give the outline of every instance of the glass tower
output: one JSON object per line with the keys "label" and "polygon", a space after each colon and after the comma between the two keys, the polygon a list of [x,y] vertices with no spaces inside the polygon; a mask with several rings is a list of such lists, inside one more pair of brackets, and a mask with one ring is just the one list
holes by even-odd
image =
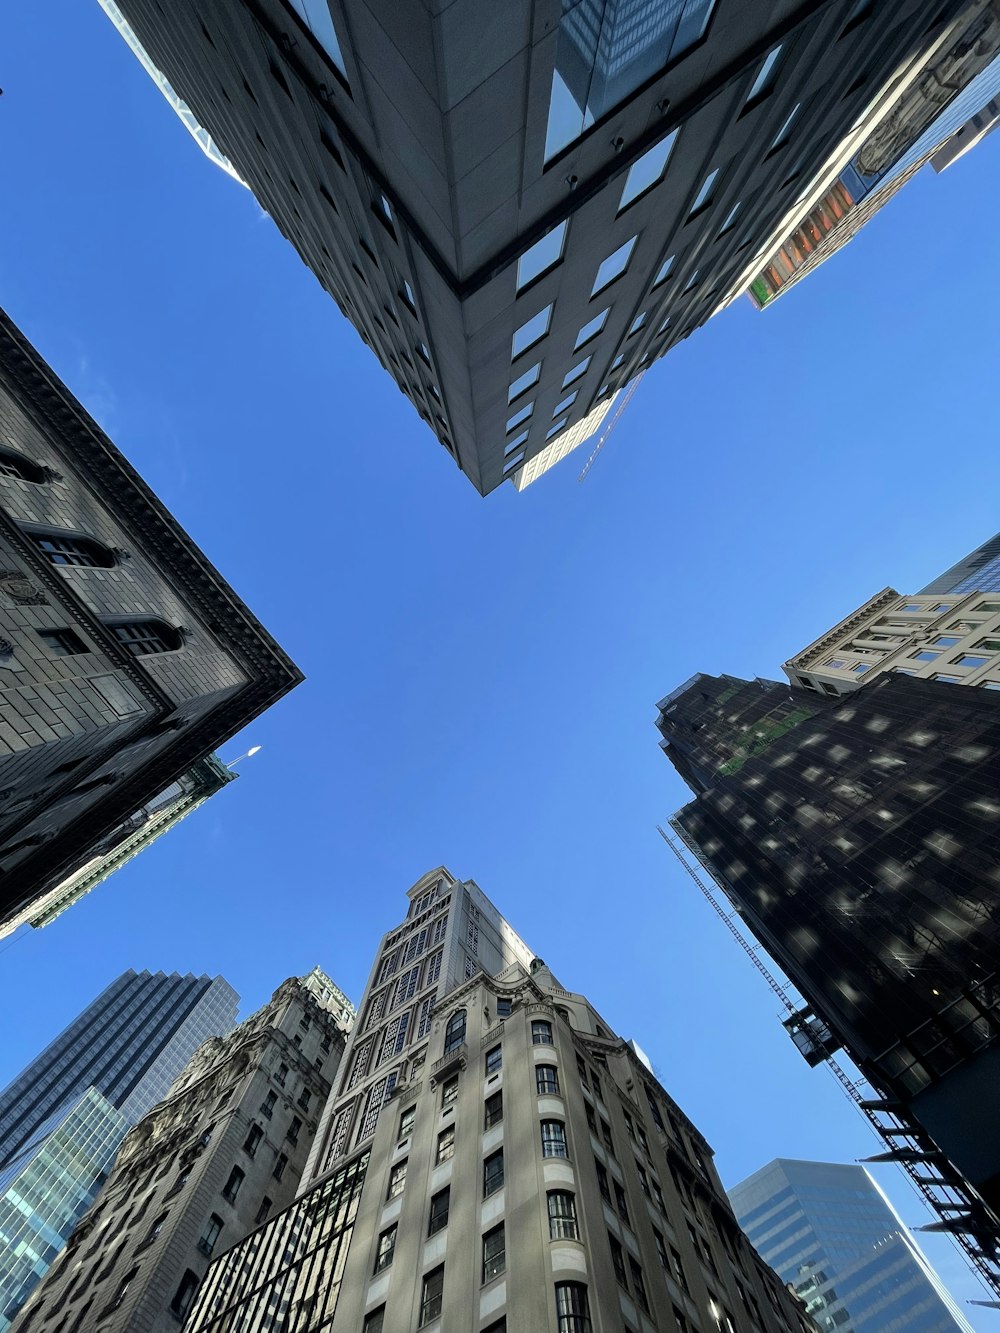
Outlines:
{"label": "glass tower", "polygon": [[866,1170],[859,1166],[777,1159],[728,1191],[737,1218],[759,1253],[800,1296],[820,1328],[857,1333],[972,1333],[969,1327],[900,1218]]}
{"label": "glass tower", "polygon": [[0,1333],[7,1329],[31,1290],[44,1275],[103,1182],[126,1131],[163,1096],[199,1046],[207,1037],[226,1035],[235,1025],[239,997],[223,978],[129,971],[106,988],[0,1095]]}
{"label": "glass tower", "polygon": [[920,590],[924,594],[987,592],[1000,592],[1000,534],[998,533]]}

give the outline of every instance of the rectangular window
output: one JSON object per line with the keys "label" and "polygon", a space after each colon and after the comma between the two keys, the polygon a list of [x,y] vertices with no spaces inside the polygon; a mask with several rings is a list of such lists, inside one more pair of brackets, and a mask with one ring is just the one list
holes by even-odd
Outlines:
{"label": "rectangular window", "polygon": [[493,1074],[499,1072],[502,1066],[502,1046],[498,1044],[486,1052],[485,1059],[485,1071],[487,1075]]}
{"label": "rectangular window", "polygon": [[446,1187],[431,1197],[428,1227],[428,1236],[434,1235],[448,1224],[450,1205],[450,1187]]}
{"label": "rectangular window", "polygon": [[608,1231],[608,1239],[616,1280],[628,1290],[628,1284],[624,1253],[620,1242]]}
{"label": "rectangular window", "polygon": [[78,635],[71,629],[67,627],[40,630],[36,632],[50,653],[57,656],[64,656],[84,654],[91,651]]}
{"label": "rectangular window", "polygon": [[671,1260],[671,1264],[674,1276],[682,1290],[686,1293],[690,1291],[680,1254],[672,1246],[670,1250]]}
{"label": "rectangular window", "polygon": [[389,1176],[386,1199],[390,1200],[401,1195],[405,1187],[408,1161],[404,1159],[391,1167]]}
{"label": "rectangular window", "polygon": [[635,235],[620,246],[602,262],[597,272],[591,292],[592,297],[607,287],[626,271],[639,236]]}
{"label": "rectangular window", "polygon": [[496,1011],[498,1019],[509,1017],[512,1011],[512,1000],[509,998],[501,997],[497,999]]}
{"label": "rectangular window", "polygon": [[613,1185],[616,1203],[616,1208],[619,1215],[626,1224],[630,1224],[626,1198],[623,1188],[618,1182],[614,1182]]}
{"label": "rectangular window", "polygon": [[298,1116],[293,1116],[292,1120],[287,1130],[285,1137],[293,1144],[297,1144],[302,1125],[302,1121]]}
{"label": "rectangular window", "polygon": [[239,1192],[241,1186],[245,1178],[245,1174],[239,1167],[233,1167],[228,1178],[227,1183],[222,1192],[225,1199],[230,1202],[234,1202]]}
{"label": "rectangular window", "polygon": [[586,373],[592,359],[592,356],[588,356],[581,361],[567,372],[562,381],[561,388],[565,389]]}
{"label": "rectangular window", "polygon": [[619,213],[661,181],[679,131],[674,130],[635,161],[628,172],[618,207]]}
{"label": "rectangular window", "polygon": [[174,1314],[183,1319],[190,1309],[194,1295],[197,1289],[199,1280],[196,1274],[188,1269],[182,1279],[171,1303],[170,1309]]}
{"label": "rectangular window", "polygon": [[564,220],[523,253],[518,260],[516,279],[516,290],[519,294],[524,288],[554,267],[561,261],[563,255],[568,222]]}
{"label": "rectangular window", "polygon": [[797,103],[790,112],[769,147],[768,152],[773,152],[787,143],[791,135],[791,131],[801,110],[801,103]]}
{"label": "rectangular window", "polygon": [[557,1070],[555,1066],[549,1065],[537,1065],[535,1070],[536,1076],[536,1091],[538,1095],[559,1095],[559,1086]]}
{"label": "rectangular window", "polygon": [[964,654],[952,660],[952,664],[968,668],[979,668],[985,666],[989,659],[984,656],[978,656],[970,654]]}
{"label": "rectangular window", "polygon": [[579,1234],[574,1195],[567,1191],[550,1191],[547,1196],[550,1239],[579,1239]]}
{"label": "rectangular window", "polygon": [[600,1121],[602,1138],[606,1147],[611,1154],[614,1155],[614,1145],[609,1124],[602,1116]]}
{"label": "rectangular window", "polygon": [[610,312],[609,306],[581,327],[577,335],[573,351],[577,351],[593,338],[603,331]]}
{"label": "rectangular window", "polygon": [[532,1044],[537,1045],[553,1045],[553,1035],[552,1026],[550,1022],[542,1020],[536,1020],[531,1022],[531,1030]]}
{"label": "rectangular window", "polygon": [[421,1327],[440,1317],[442,1310],[444,1271],[444,1264],[424,1276],[423,1281],[419,1326]]}
{"label": "rectangular window", "polygon": [[576,1282],[563,1282],[555,1284],[555,1290],[558,1333],[591,1333],[591,1323],[586,1285]]}
{"label": "rectangular window", "polygon": [[263,1131],[261,1127],[257,1125],[252,1125],[243,1146],[244,1150],[250,1157],[254,1157],[258,1146],[263,1137]]}
{"label": "rectangular window", "polygon": [[640,1182],[640,1185],[645,1195],[650,1198],[652,1197],[650,1189],[648,1176],[644,1168],[636,1162],[636,1167]]}
{"label": "rectangular window", "polygon": [[385,1306],[384,1305],[370,1312],[365,1316],[363,1328],[363,1333],[383,1333],[384,1323]]}
{"label": "rectangular window", "polygon": [[589,1102],[585,1102],[585,1110],[588,1125],[592,1133],[596,1136],[598,1132],[597,1120],[593,1109]]}
{"label": "rectangular window", "polygon": [[612,1200],[610,1190],[608,1173],[604,1165],[595,1159],[595,1168],[600,1192],[606,1203],[611,1204]]}
{"label": "rectangular window", "polygon": [[715,168],[707,175],[698,191],[689,211],[688,218],[692,218],[699,212],[710,205],[714,196],[715,187],[720,173],[720,168]]}
{"label": "rectangular window", "polygon": [[568,1150],[563,1122],[555,1120],[543,1120],[540,1125],[542,1152],[543,1157],[568,1157]]}
{"label": "rectangular window", "polygon": [[437,1141],[436,1164],[439,1164],[453,1157],[455,1149],[455,1126],[451,1125],[439,1133]]}
{"label": "rectangular window", "polygon": [[483,1164],[483,1198],[488,1197],[499,1190],[504,1185],[504,1163],[503,1150],[500,1149],[486,1158]]}
{"label": "rectangular window", "polygon": [[525,421],[529,419],[533,412],[534,408],[534,401],[527,404],[507,420],[505,429],[507,434],[509,434]]}
{"label": "rectangular window", "polygon": [[278,1154],[272,1174],[275,1179],[281,1179],[288,1162],[287,1154]]}
{"label": "rectangular window", "polygon": [[414,1126],[416,1113],[416,1106],[411,1106],[402,1112],[397,1135],[397,1139],[403,1139],[408,1137],[412,1132]]}
{"label": "rectangular window", "polygon": [[442,1086],[442,1099],[441,1103],[442,1109],[454,1104],[458,1097],[459,1081],[457,1074],[446,1081]]}
{"label": "rectangular window", "polygon": [[397,1224],[393,1225],[381,1233],[378,1240],[374,1269],[374,1273],[378,1273],[389,1267],[393,1261],[397,1230]]}
{"label": "rectangular window", "polygon": [[255,1216],[255,1224],[258,1225],[264,1222],[268,1216],[272,1205],[272,1201],[269,1197],[264,1196]]}
{"label": "rectangular window", "polygon": [[777,78],[779,60],[783,48],[780,44],[769,52],[761,66],[747,96],[745,106],[749,106],[765,96],[772,90]]}
{"label": "rectangular window", "polygon": [[649,1313],[650,1309],[642,1271],[641,1267],[630,1254],[629,1264],[632,1281],[632,1285],[640,1306],[644,1312]]}
{"label": "rectangular window", "polygon": [[536,362],[519,376],[510,383],[508,390],[508,404],[512,402],[523,393],[535,385],[540,377],[541,362]]}
{"label": "rectangular window", "polygon": [[503,1120],[503,1111],[502,1092],[497,1092],[486,1099],[484,1106],[484,1129],[488,1129]]}
{"label": "rectangular window", "polygon": [[511,357],[512,361],[529,348],[546,336],[549,330],[553,308],[554,304],[550,303],[516,330],[513,336]]}
{"label": "rectangular window", "polygon": [[490,1282],[505,1271],[505,1228],[503,1222],[486,1233],[482,1240],[482,1271],[481,1280],[483,1284]]}

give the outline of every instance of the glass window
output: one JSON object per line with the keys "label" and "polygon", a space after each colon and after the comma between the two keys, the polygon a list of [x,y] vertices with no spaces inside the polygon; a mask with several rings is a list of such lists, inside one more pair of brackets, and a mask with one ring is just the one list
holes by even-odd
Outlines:
{"label": "glass window", "polygon": [[948,675],[940,673],[936,673],[930,678],[936,681],[948,683],[960,683],[962,678],[954,675]]}
{"label": "glass window", "polygon": [[984,680],[978,683],[978,687],[995,691],[1000,689],[1000,680]]}
{"label": "glass window", "polygon": [[549,1191],[547,1198],[550,1239],[579,1239],[579,1233],[575,1202],[575,1196],[569,1191]]}
{"label": "glass window", "polygon": [[508,434],[515,429],[525,421],[532,415],[534,408],[534,402],[532,401],[523,407],[511,417],[507,421],[505,430]]}
{"label": "glass window", "polygon": [[483,1164],[483,1198],[488,1197],[499,1190],[504,1185],[504,1163],[503,1150],[500,1149],[486,1158]]}
{"label": "glass window", "polygon": [[411,1133],[415,1124],[416,1106],[411,1106],[401,1113],[397,1138],[402,1139],[408,1137]]}
{"label": "glass window", "polygon": [[980,656],[969,654],[964,654],[952,660],[953,664],[968,668],[977,668],[985,666],[989,659],[984,656]]}
{"label": "glass window", "polygon": [[615,1274],[617,1282],[627,1289],[628,1285],[624,1254],[621,1243],[608,1231],[608,1240]]}
{"label": "glass window", "polygon": [[613,1181],[613,1187],[616,1204],[616,1209],[620,1216],[627,1224],[630,1222],[626,1196],[622,1187],[617,1181]]}
{"label": "glass window", "polygon": [[543,1120],[540,1125],[541,1135],[542,1153],[543,1157],[568,1157],[565,1129],[563,1122],[555,1120]]}
{"label": "glass window", "polygon": [[484,1285],[505,1271],[505,1228],[503,1222],[489,1231],[483,1236],[482,1245],[482,1271],[481,1280]]}
{"label": "glass window", "polygon": [[455,1125],[450,1125],[439,1133],[437,1141],[436,1164],[446,1161],[454,1156],[455,1146]]}
{"label": "glass window", "polygon": [[428,1228],[428,1237],[444,1228],[448,1222],[450,1206],[450,1186],[433,1195],[430,1202],[430,1208]]}
{"label": "glass window", "polygon": [[257,1125],[252,1125],[243,1146],[245,1152],[251,1157],[255,1155],[257,1148],[263,1137],[263,1131],[261,1127]]}
{"label": "glass window", "polygon": [[[986,638],[975,643],[974,647],[978,650],[984,650],[993,653],[1000,652],[1000,638]],[[942,642],[942,640],[936,640],[936,642]]]}
{"label": "glass window", "polygon": [[175,1294],[170,1307],[171,1311],[182,1319],[188,1313],[198,1286],[199,1279],[193,1271],[187,1270],[184,1275]]}
{"label": "glass window", "polygon": [[554,304],[550,303],[518,328],[513,335],[512,344],[512,360],[517,358],[523,352],[548,334]]}
{"label": "glass window", "polygon": [[390,1170],[387,1191],[387,1200],[395,1198],[402,1194],[405,1186],[408,1162],[406,1158],[393,1165]]}
{"label": "glass window", "polygon": [[659,183],[663,176],[678,133],[676,128],[661,141],[648,150],[634,162],[628,172],[618,207],[619,213],[635,200]]}
{"label": "glass window", "polygon": [[564,389],[574,382],[586,373],[586,372],[593,357],[588,356],[568,371],[563,379],[561,387]]}
{"label": "glass window", "polygon": [[609,306],[580,328],[574,346],[574,351],[578,350],[589,341],[603,331],[610,312]]}
{"label": "glass window", "polygon": [[595,1158],[594,1164],[600,1192],[604,1200],[609,1204],[612,1202],[611,1197],[608,1173],[604,1165]]}
{"label": "glass window", "polygon": [[231,1171],[225,1187],[222,1192],[224,1198],[231,1202],[235,1201],[246,1174],[239,1167],[233,1167]]}
{"label": "glass window", "polygon": [[1000,602],[987,601],[978,604],[973,610],[977,612],[986,612],[993,613],[1000,612]]}
{"label": "glass window", "polygon": [[[504,455],[506,457],[516,451],[528,438],[529,434],[529,430],[525,430],[509,441],[505,446]],[[440,954],[435,957],[440,958]]]}
{"label": "glass window", "polygon": [[719,235],[724,234],[734,227],[742,208],[742,202],[737,202],[731,209],[727,215],[720,229]]}
{"label": "glass window", "polygon": [[370,1312],[365,1316],[363,1328],[363,1333],[383,1333],[384,1325],[385,1306],[384,1305]]}
{"label": "glass window", "polygon": [[52,655],[60,656],[77,655],[91,652],[89,648],[73,630],[67,627],[43,629],[37,631],[38,636]]}
{"label": "glass window", "polygon": [[616,370],[619,366],[623,364],[625,357],[624,352],[616,356],[611,364],[609,370],[612,371]]}
{"label": "glass window", "polygon": [[513,1003],[509,997],[501,997],[497,999],[496,1010],[498,1019],[506,1018],[511,1015]]}
{"label": "glass window", "polygon": [[773,140],[769,146],[768,152],[772,152],[786,143],[790,137],[791,131],[801,110],[801,103],[797,103],[792,109]]}
{"label": "glass window", "polygon": [[[633,1288],[640,1306],[644,1312],[649,1313],[649,1304],[644,1282],[644,1278],[641,1267],[633,1257],[629,1254],[629,1264]],[[731,1333],[736,1333],[734,1328]]]}
{"label": "glass window", "polygon": [[746,99],[748,104],[763,96],[772,89],[777,77],[778,64],[783,47],[779,44],[769,52],[759,70]]}
{"label": "glass window", "polygon": [[114,637],[134,655],[139,656],[175,651],[183,645],[182,634],[175,628],[156,618],[145,618],[136,620],[111,622],[107,625]]}
{"label": "glass window", "polygon": [[390,1228],[382,1232],[379,1237],[374,1268],[375,1273],[381,1272],[392,1264],[396,1240],[397,1227],[394,1223]]}
{"label": "glass window", "polygon": [[419,1326],[423,1326],[435,1319],[440,1317],[442,1310],[444,1271],[444,1264],[424,1276],[423,1281]]}
{"label": "glass window", "polygon": [[671,323],[671,319],[668,315],[663,321],[657,330],[657,334],[662,334],[668,329]]}
{"label": "glass window", "polygon": [[675,263],[675,255],[671,254],[662,263],[658,271],[654,280],[653,287],[657,286],[667,279],[671,272]]}
{"label": "glass window", "polygon": [[700,270],[695,270],[691,275],[683,290],[685,293],[697,286],[700,280]]}
{"label": "glass window", "polygon": [[930,611],[936,613],[943,613],[951,609],[952,604],[935,604],[929,608]]}
{"label": "glass window", "polygon": [[637,234],[620,246],[602,262],[598,270],[591,292],[591,296],[595,295],[621,276],[626,270],[638,237]]}
{"label": "glass window", "polygon": [[276,1159],[274,1167],[272,1171],[272,1176],[276,1179],[281,1179],[288,1162],[288,1158],[286,1154],[280,1153]]}
{"label": "glass window", "polygon": [[498,1091],[486,1099],[484,1106],[484,1129],[488,1129],[503,1120],[503,1109],[502,1092]]}
{"label": "glass window", "polygon": [[540,375],[541,362],[537,362],[510,383],[508,390],[508,404],[538,382]]}
{"label": "glass window", "polygon": [[631,336],[639,331],[645,324],[647,317],[647,312],[642,312],[633,320],[628,329],[627,336]]}
{"label": "glass window", "polygon": [[957,636],[938,635],[931,641],[935,646],[942,647],[948,647],[956,645],[960,640]]}
{"label": "glass window", "polygon": [[715,186],[720,173],[720,168],[715,168],[705,178],[692,204],[688,217],[692,216],[710,204],[714,195]]}
{"label": "glass window", "polygon": [[458,1096],[459,1080],[457,1075],[445,1081],[442,1087],[442,1109],[451,1105],[456,1101]]}
{"label": "glass window", "polygon": [[929,662],[935,661],[941,653],[923,650],[910,655],[911,659],[920,661]]}
{"label": "glass window", "polygon": [[536,1066],[536,1090],[538,1095],[559,1095],[559,1086],[557,1070],[555,1066],[541,1064]]}
{"label": "glass window", "polygon": [[592,1326],[589,1314],[589,1306],[586,1285],[576,1282],[564,1282],[555,1284],[555,1290],[558,1333],[591,1333]]}
{"label": "glass window", "polygon": [[53,564],[65,566],[88,567],[113,567],[117,562],[111,550],[98,542],[86,537],[78,537],[53,529],[44,531],[26,532],[26,536]]}
{"label": "glass window", "polygon": [[578,391],[574,391],[560,401],[554,409],[551,416],[555,417],[564,414],[574,403],[578,395]]}
{"label": "glass window", "polygon": [[449,1017],[445,1032],[444,1049],[444,1054],[449,1054],[465,1042],[466,1030],[466,1010],[461,1009],[456,1011]]}
{"label": "glass window", "polygon": [[531,1026],[532,1044],[537,1045],[542,1044],[553,1045],[553,1039],[552,1026],[550,1022],[543,1020],[533,1020]]}
{"label": "glass window", "polygon": [[564,220],[523,253],[518,260],[516,280],[516,288],[518,292],[544,273],[548,271],[562,260],[568,223]]}
{"label": "glass window", "polygon": [[498,1044],[486,1051],[485,1060],[485,1070],[486,1074],[492,1074],[498,1072],[502,1066],[502,1046]]}

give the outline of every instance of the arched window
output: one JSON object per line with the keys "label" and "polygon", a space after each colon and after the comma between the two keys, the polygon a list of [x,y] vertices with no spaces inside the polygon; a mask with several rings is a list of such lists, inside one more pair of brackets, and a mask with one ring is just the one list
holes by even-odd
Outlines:
{"label": "arched window", "polygon": [[0,476],[8,476],[38,484],[44,484],[49,478],[44,468],[16,451],[0,445]]}
{"label": "arched window", "polygon": [[449,1017],[445,1032],[444,1054],[448,1054],[464,1043],[466,1034],[466,1009],[461,1009],[456,1011]]}
{"label": "arched window", "polygon": [[25,534],[53,564],[65,566],[111,568],[117,563],[115,555],[110,548],[92,538],[58,529],[37,528],[25,529]]}
{"label": "arched window", "polygon": [[183,635],[177,628],[158,618],[150,617],[131,620],[118,620],[105,622],[114,636],[136,656],[150,655],[178,650],[183,646]]}

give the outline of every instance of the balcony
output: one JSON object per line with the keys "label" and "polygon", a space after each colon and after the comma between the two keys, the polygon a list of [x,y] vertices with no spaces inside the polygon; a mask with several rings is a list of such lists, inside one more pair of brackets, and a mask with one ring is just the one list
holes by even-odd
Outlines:
{"label": "balcony", "polygon": [[451,1074],[465,1069],[468,1062],[468,1045],[463,1042],[434,1063],[431,1068],[431,1085],[435,1086]]}

